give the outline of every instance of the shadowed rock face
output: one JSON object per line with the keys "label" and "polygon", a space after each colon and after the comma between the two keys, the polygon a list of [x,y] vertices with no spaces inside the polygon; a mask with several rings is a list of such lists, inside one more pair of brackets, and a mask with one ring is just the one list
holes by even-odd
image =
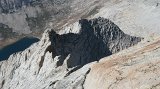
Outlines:
{"label": "shadowed rock face", "polygon": [[130,36],[122,32],[117,25],[116,25],[112,22],[110,20],[99,17],[100,18],[89,20],[83,19],[79,21],[81,28],[80,33],[77,34],[71,33],[60,35],[56,34],[53,30],[50,34],[51,46],[54,59],[55,56],[59,56],[59,61],[57,62],[57,66],[61,66],[67,58],[67,65],[69,68],[77,66],[82,66],[90,62],[97,61],[102,58],[106,56],[108,56],[119,51],[127,48],[136,44],[141,41],[141,38],[137,37]]}
{"label": "shadowed rock face", "polygon": [[83,86],[87,75],[90,71],[90,69],[94,61],[98,61],[102,58],[113,54],[138,43],[142,38],[130,36],[122,32],[114,23],[107,19],[101,18],[97,18],[89,20],[85,19],[79,20],[79,23],[73,24],[76,26],[69,26],[71,33],[67,33],[68,27],[64,31],[57,33],[51,29],[46,30],[43,35],[41,40],[25,50],[25,51],[11,55],[8,60],[0,62],[0,87],[3,89],[13,88],[14,89],[84,89]]}

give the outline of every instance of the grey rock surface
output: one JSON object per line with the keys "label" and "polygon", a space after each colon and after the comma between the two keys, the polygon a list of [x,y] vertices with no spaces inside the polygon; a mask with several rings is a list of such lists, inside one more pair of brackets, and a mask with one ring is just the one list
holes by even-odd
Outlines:
{"label": "grey rock surface", "polygon": [[120,51],[136,44],[141,41],[141,38],[137,37],[133,37],[128,35],[124,33],[119,29],[117,25],[116,25],[112,22],[110,20],[99,17],[99,18],[94,19],[90,20],[84,19],[80,20],[79,22],[81,26],[80,32],[78,34],[70,33],[62,35],[59,35],[54,32],[54,31],[50,33],[51,45],[53,56],[60,55],[61,55],[61,57],[58,64],[57,65],[61,66],[66,57],[70,54],[70,58],[67,61],[67,66],[69,67],[73,67],[79,65],[84,65],[87,63],[94,61],[98,61],[99,59],[112,54]]}
{"label": "grey rock surface", "polygon": [[83,19],[79,21],[79,33],[74,33],[74,29],[70,29],[70,33],[59,34],[54,31],[48,28],[44,33],[40,41],[36,43],[29,48],[22,52],[16,53],[10,56],[8,60],[0,62],[0,85],[1,89],[83,89],[86,76],[90,71],[91,66],[97,62],[94,61],[98,61],[104,57],[120,51],[136,44],[142,39],[137,37],[130,36],[122,32],[114,23],[107,19],[102,18],[90,19],[92,20]]}
{"label": "grey rock surface", "polygon": [[[5,39],[9,34],[4,35],[5,32],[9,32],[18,34],[30,34],[39,35],[47,28],[39,42],[33,45],[24,51],[11,55],[8,60],[0,62],[0,88],[3,89],[136,89],[160,89],[160,59],[160,41],[159,37],[160,29],[160,15],[159,0],[0,0],[1,7],[0,20],[1,26],[4,30],[0,29],[1,38]],[[78,22],[75,22],[80,18],[94,18],[89,20],[83,19]],[[145,40],[137,45],[134,45],[141,40],[143,36]],[[0,45],[7,42],[1,39]],[[14,41],[10,39],[8,43],[12,42]],[[104,17],[105,18],[99,18],[99,16]],[[108,18],[111,20],[103,19]],[[52,28],[55,31],[51,31]]]}
{"label": "grey rock surface", "polygon": [[[1,0],[0,3],[0,23],[4,24],[4,25],[8,26],[10,31],[13,32],[18,33],[14,36],[12,36],[11,40],[16,41],[16,39],[20,39],[24,36],[34,36],[41,37],[41,34],[45,31],[43,30],[49,27],[52,28],[56,28],[54,30],[58,31],[60,28],[68,22],[68,24],[71,23],[73,23],[81,17],[87,12],[90,11],[89,7],[93,6],[93,9],[95,6],[94,1],[98,1],[97,0],[93,0],[89,2],[85,3],[84,1],[74,0]],[[12,43],[14,42],[8,41],[11,38],[5,37],[7,41],[6,43],[4,40],[3,44],[6,45]],[[4,35],[6,35],[3,30],[5,29],[0,29],[0,33]],[[86,11],[86,12],[82,14],[78,14],[83,12]],[[14,39],[12,39],[16,37],[18,38]],[[77,7],[78,9],[78,10],[76,9]]]}
{"label": "grey rock surface", "polygon": [[[160,15],[159,17],[160,11],[159,4],[160,0],[151,0],[153,1],[145,0],[141,0],[139,1],[135,0],[129,1],[131,0],[122,0],[124,1],[118,0],[66,0],[1,0],[1,8],[2,10],[0,16],[0,23],[7,25],[10,29],[11,27],[12,31],[17,33],[18,37],[15,39],[6,39],[5,41],[1,42],[0,43],[2,45],[6,46],[6,45],[14,42],[18,39],[22,38],[25,35],[39,36],[40,37],[44,30],[48,27],[53,28],[57,31],[61,29],[62,26],[65,26],[69,24],[73,24],[75,22],[80,18],[96,18],[100,16],[102,17],[111,19],[113,21],[126,33],[133,36],[142,36],[150,40],[151,40],[160,33],[159,31]],[[22,34],[23,36],[19,36],[18,34]]]}
{"label": "grey rock surface", "polygon": [[103,58],[97,63],[93,65],[92,65],[91,69],[86,78],[84,85],[84,89],[160,89],[160,64],[160,38],[157,38],[156,40],[149,42],[144,41],[135,46],[122,51],[116,54],[114,54],[108,57]]}

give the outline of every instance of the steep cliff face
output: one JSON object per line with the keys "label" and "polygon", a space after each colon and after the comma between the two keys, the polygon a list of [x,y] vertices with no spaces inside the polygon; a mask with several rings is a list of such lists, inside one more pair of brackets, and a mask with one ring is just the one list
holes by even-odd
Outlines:
{"label": "steep cliff face", "polygon": [[69,33],[66,32],[68,26],[65,31],[58,33],[52,30],[46,30],[44,33],[42,38],[40,42],[36,43],[29,48],[22,52],[11,55],[9,59],[5,61],[0,62],[0,83],[2,89],[31,89],[54,89],[52,88],[59,89],[83,89],[86,77],[86,76],[90,71],[91,66],[102,58],[118,52],[129,47],[134,45],[141,41],[142,38],[130,36],[122,32],[114,23],[107,19],[102,18],[98,18],[89,20],[83,19],[78,22],[79,31],[74,32],[75,29],[69,29]]}
{"label": "steep cliff face", "polygon": [[93,61],[98,61],[99,59],[112,54],[120,51],[134,45],[141,41],[141,38],[135,37],[130,36],[124,33],[119,29],[117,25],[116,25],[112,22],[110,20],[99,17],[99,18],[94,19],[90,20],[83,19],[79,21],[79,22],[81,26],[80,32],[78,34],[70,33],[62,35],[59,35],[54,32],[54,31],[50,33],[51,45],[51,47],[53,51],[53,55],[61,55],[61,59],[58,65],[62,65],[66,57],[68,57],[69,54],[70,56],[70,57],[67,61],[67,65],[68,67],[72,67],[76,66],[81,65],[81,66]]}

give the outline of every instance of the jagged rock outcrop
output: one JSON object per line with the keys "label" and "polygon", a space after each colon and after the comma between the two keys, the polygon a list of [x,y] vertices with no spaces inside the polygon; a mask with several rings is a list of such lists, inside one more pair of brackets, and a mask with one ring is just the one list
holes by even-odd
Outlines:
{"label": "jagged rock outcrop", "polygon": [[5,61],[0,62],[0,87],[3,89],[59,89],[83,89],[86,77],[86,76],[90,71],[91,66],[102,58],[118,52],[129,47],[134,45],[141,41],[142,38],[130,36],[121,31],[118,26],[109,20],[100,17],[98,18],[89,20],[85,19],[80,20],[77,33],[71,32],[75,29],[70,29],[71,33],[57,33],[52,30],[46,30],[44,33],[42,38],[40,42],[36,43],[29,48],[22,52],[11,55],[9,59]]}
{"label": "jagged rock outcrop", "polygon": [[[10,56],[8,60],[0,62],[0,88],[3,89],[74,89],[133,89],[137,88],[140,89],[159,89],[160,83],[159,57],[160,47],[160,39],[155,39],[155,36],[160,34],[160,19],[159,0],[69,0],[71,2],[62,3],[68,0],[1,0],[0,2],[7,2],[3,5],[0,3],[2,12],[0,15],[0,23],[7,27],[13,33],[17,32],[21,34],[26,34],[35,33],[39,35],[44,29],[43,29],[46,25],[50,27],[57,27],[65,26],[69,24],[73,24],[58,32],[60,33],[56,33],[47,29],[44,33],[40,42],[36,43],[29,48],[22,52],[16,53]],[[111,19],[115,23],[126,33],[130,34],[147,38],[148,41],[145,42],[128,49],[125,49],[141,40],[139,38],[127,35],[120,31],[118,27],[109,21],[102,18],[87,20],[82,20],[79,22],[73,23],[80,18],[85,18],[89,16],[92,16],[88,18],[102,17]],[[4,38],[4,34],[7,30],[4,33],[0,32],[3,40]],[[110,54],[114,54],[103,59],[102,57],[110,55]],[[98,51],[103,54],[97,54]],[[51,3],[47,1],[54,1]],[[53,30],[59,30],[58,28]],[[122,49],[126,50],[121,51]]]}
{"label": "jagged rock outcrop", "polygon": [[81,26],[80,32],[78,34],[70,33],[62,35],[59,35],[57,34],[53,31],[50,33],[51,45],[53,56],[61,55],[61,57],[57,65],[61,66],[66,57],[68,57],[68,55],[70,55],[69,59],[67,61],[67,66],[69,67],[73,67],[79,65],[85,65],[85,64],[93,61],[97,61],[101,58],[108,56],[119,51],[127,48],[134,45],[141,41],[141,38],[135,37],[130,36],[124,33],[119,29],[117,25],[116,25],[112,22],[110,20],[99,17],[100,18],[89,20],[83,19],[79,21],[79,22]]}

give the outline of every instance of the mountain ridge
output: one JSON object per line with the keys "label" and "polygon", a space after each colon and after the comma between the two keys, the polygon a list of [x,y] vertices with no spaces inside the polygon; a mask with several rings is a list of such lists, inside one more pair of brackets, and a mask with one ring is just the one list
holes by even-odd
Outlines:
{"label": "mountain ridge", "polygon": [[[1,80],[1,89],[10,88],[16,89],[19,88],[30,88],[34,89],[39,88],[44,88],[48,89],[53,88],[59,89],[74,88],[74,87],[78,88],[83,89],[83,85],[85,80],[86,75],[89,73],[90,67],[92,64],[91,62],[99,61],[103,57],[111,55],[112,53],[107,54],[109,50],[114,53],[127,48],[134,45],[138,43],[142,38],[130,36],[122,32],[114,23],[107,19],[98,17],[98,18],[89,20],[85,19],[80,20],[79,23],[80,24],[79,33],[75,34],[72,28],[73,32],[65,33],[59,35],[51,29],[46,30],[43,35],[41,40],[33,45],[29,48],[24,51],[10,56],[8,60],[0,62],[1,74],[0,78]],[[96,54],[98,50],[99,54]]]}
{"label": "mountain ridge", "polygon": [[[159,65],[160,49],[159,26],[160,20],[159,16],[160,12],[159,4],[157,5],[160,1],[158,0],[106,0],[75,0],[66,5],[66,3],[56,9],[52,7],[51,3],[47,4],[48,0],[44,0],[43,4],[46,3],[45,9],[50,11],[54,10],[54,13],[46,12],[38,15],[39,17],[38,19],[35,14],[31,11],[41,11],[37,6],[33,8],[32,6],[24,7],[21,9],[17,9],[17,12],[9,13],[4,15],[4,13],[0,14],[0,20],[3,20],[4,27],[12,28],[4,23],[11,24],[12,26],[12,21],[17,22],[15,27],[21,28],[25,28],[27,23],[25,18],[28,17],[27,20],[32,27],[39,25],[41,26],[47,25],[44,30],[43,27],[39,27],[42,29],[35,29],[36,32],[40,30],[44,32],[40,41],[35,43],[25,50],[11,55],[8,60],[0,61],[0,88],[5,89],[75,89],[147,89],[160,89],[160,69]],[[51,21],[45,22],[46,17]],[[51,14],[54,18],[48,18]],[[13,33],[17,30],[14,29],[10,29],[14,32]],[[10,23],[10,20],[12,17],[14,18]],[[37,23],[32,25],[32,21]],[[24,14],[27,10],[28,15]],[[68,12],[67,15],[62,12]],[[53,1],[60,1],[58,0],[50,0]],[[2,37],[3,39],[3,34],[0,33]],[[16,20],[17,16],[19,20]],[[30,32],[28,29],[26,32]]]}

